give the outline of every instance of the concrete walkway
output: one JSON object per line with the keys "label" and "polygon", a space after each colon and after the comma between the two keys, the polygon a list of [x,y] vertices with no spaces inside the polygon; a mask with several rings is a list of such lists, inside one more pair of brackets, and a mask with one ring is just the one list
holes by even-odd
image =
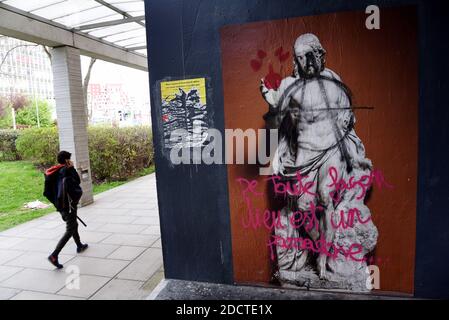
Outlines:
{"label": "concrete walkway", "polygon": [[163,277],[161,246],[155,177],[154,173],[95,196],[95,204],[79,209],[78,215],[87,223],[88,227],[79,226],[81,241],[89,244],[89,248],[82,254],[76,254],[76,247],[72,238],[60,254],[60,262],[64,264],[64,268],[58,271],[47,261],[47,257],[52,251],[65,230],[65,224],[57,212],[29,222],[0,233],[0,299],[145,299]]}

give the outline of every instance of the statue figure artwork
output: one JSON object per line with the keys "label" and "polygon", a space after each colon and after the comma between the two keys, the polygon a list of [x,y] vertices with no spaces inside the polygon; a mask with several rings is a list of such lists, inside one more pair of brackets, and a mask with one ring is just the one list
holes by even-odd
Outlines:
{"label": "statue figure artwork", "polygon": [[[354,128],[355,120],[351,104],[351,94],[349,89],[335,72],[325,67],[325,50],[316,36],[312,34],[302,34],[294,43],[294,74],[283,79],[276,90],[267,87],[262,79],[260,89],[265,100],[269,105],[269,111],[264,117],[268,127],[279,129],[279,143],[273,161],[273,172],[284,180],[299,184],[297,177],[299,173],[303,185],[310,184],[309,192],[288,195],[287,204],[281,211],[280,219],[284,228],[275,228],[274,235],[290,241],[294,239],[309,239],[316,242],[320,240],[329,248],[328,254],[297,247],[276,246],[277,263],[278,267],[277,277],[283,285],[290,285],[320,288],[333,288],[357,291],[367,291],[366,255],[375,248],[378,235],[377,229],[371,220],[371,212],[364,202],[366,193],[358,186],[347,188],[335,198],[336,190],[331,190],[336,181],[356,181],[372,174],[372,163],[365,155],[365,150],[362,142],[356,134]],[[294,227],[291,222],[297,212],[310,212],[311,205],[323,210],[316,210],[317,222],[316,226]],[[355,243],[359,249],[350,259],[345,252],[352,250]]]}

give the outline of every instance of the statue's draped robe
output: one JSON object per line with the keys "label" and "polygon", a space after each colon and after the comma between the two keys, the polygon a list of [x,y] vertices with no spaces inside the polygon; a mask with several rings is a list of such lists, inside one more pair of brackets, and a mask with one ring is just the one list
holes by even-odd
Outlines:
{"label": "statue's draped robe", "polygon": [[[281,138],[273,159],[273,172],[287,179],[295,176],[298,171],[303,176],[308,176],[308,181],[312,181],[320,189],[320,177],[328,173],[329,166],[335,166],[339,172],[340,177],[346,180],[350,176],[355,178],[370,174],[372,165],[370,160],[365,157],[365,149],[362,142],[356,134],[353,125],[355,121],[351,105],[350,97],[338,75],[329,69],[325,69],[319,78],[305,80],[298,77],[288,77],[283,79],[278,90],[270,92],[274,107],[277,111],[278,119],[277,123],[281,123],[293,96],[299,104],[300,112],[330,112],[332,121],[328,121],[320,125],[331,126],[334,133],[327,135],[323,138],[318,138],[312,134],[303,136],[299,131],[296,152],[292,152],[286,139]],[[356,219],[353,228],[348,229],[336,228],[333,243],[347,248],[353,243],[361,243],[364,249],[360,254],[360,258],[371,251],[375,246],[377,239],[377,230],[373,223],[362,224]],[[309,252],[302,250],[283,248],[279,245],[276,249],[279,269],[297,274],[305,269]],[[352,277],[359,287],[364,278],[366,263],[350,261],[338,255],[337,259],[327,262],[334,275],[348,278],[350,284]],[[276,235],[285,239],[312,236],[302,229],[293,227],[290,222],[293,209],[290,205],[281,210],[281,223],[288,228],[274,230]],[[356,207],[360,210],[363,220],[371,218],[370,212],[364,203],[364,199],[357,199],[354,195],[361,191],[357,188],[350,192],[346,192],[335,211],[346,210]],[[314,105],[315,98],[321,111],[302,109],[302,99],[309,99],[307,104]],[[297,202],[300,210],[307,210],[304,205],[311,201],[321,201],[310,197]],[[317,96],[307,97],[308,92],[317,93],[316,86],[320,87]],[[341,216],[337,215],[333,218],[338,223]],[[324,108],[332,110],[323,111]],[[319,120],[316,125],[320,126]]]}

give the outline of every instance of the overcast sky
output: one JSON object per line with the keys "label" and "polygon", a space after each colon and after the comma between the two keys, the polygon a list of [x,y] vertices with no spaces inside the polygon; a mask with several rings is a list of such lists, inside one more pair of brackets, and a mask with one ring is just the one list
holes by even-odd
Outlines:
{"label": "overcast sky", "polygon": [[[135,96],[137,100],[149,101],[149,94],[148,73],[146,72],[99,60],[97,59],[92,69],[90,83],[108,84],[116,84],[121,83],[124,85],[124,89],[131,95]],[[81,56],[82,73],[84,78],[88,68],[90,60],[90,57]]]}

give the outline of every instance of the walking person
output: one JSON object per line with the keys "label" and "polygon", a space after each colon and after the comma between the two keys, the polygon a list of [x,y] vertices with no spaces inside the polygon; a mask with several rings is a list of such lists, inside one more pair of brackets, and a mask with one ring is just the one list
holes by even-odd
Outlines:
{"label": "walking person", "polygon": [[77,206],[82,194],[82,190],[80,186],[80,178],[70,159],[72,154],[66,151],[60,151],[57,156],[57,160],[58,164],[45,171],[45,185],[44,194],[54,205],[64,221],[66,222],[66,231],[58,243],[55,249],[48,258],[49,262],[59,269],[63,268],[58,259],[59,254],[70,238],[73,238],[77,246],[77,253],[80,253],[87,249],[88,245],[82,243],[78,232],[77,213]]}

